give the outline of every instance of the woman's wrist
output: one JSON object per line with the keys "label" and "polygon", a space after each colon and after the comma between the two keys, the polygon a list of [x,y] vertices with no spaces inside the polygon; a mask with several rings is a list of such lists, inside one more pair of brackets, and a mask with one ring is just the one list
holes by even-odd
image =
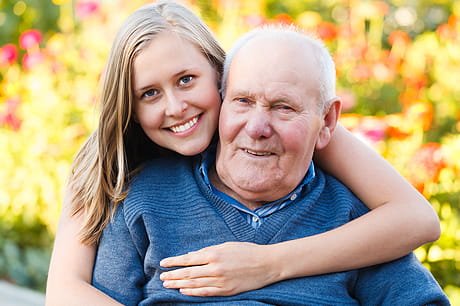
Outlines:
{"label": "woman's wrist", "polygon": [[274,244],[268,245],[263,245],[264,249],[262,254],[263,254],[267,269],[270,271],[269,276],[272,283],[277,282],[288,279],[293,277],[293,271],[292,267],[296,264],[289,259],[292,257],[289,253],[289,245],[286,241],[281,243]]}

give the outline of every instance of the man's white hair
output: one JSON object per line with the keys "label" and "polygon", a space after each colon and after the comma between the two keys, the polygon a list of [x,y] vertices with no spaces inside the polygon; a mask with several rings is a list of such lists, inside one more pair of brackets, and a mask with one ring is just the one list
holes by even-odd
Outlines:
{"label": "man's white hair", "polygon": [[[311,47],[312,54],[305,54],[305,56],[315,56],[317,71],[305,71],[306,74],[315,73],[318,78],[320,102],[319,109],[323,112],[330,106],[330,102],[336,97],[336,74],[335,65],[330,53],[323,41],[312,34],[304,32],[303,30],[293,25],[275,24],[277,25],[266,25],[255,29],[245,34],[237,40],[233,46],[226,55],[223,72],[221,90],[222,98],[225,98],[229,71],[232,61],[241,48],[245,46],[249,41],[263,36],[272,37],[286,38],[308,43]],[[266,50],[261,50],[261,52],[269,52]]]}

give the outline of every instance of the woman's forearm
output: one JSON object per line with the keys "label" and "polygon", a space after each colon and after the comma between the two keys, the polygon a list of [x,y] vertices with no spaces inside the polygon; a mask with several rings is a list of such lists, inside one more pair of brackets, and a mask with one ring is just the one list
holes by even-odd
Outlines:
{"label": "woman's forearm", "polygon": [[79,306],[83,305],[106,306],[111,306],[122,305],[94,287],[87,282],[77,279],[71,280],[69,279],[60,281],[59,284],[52,285],[50,284],[47,285],[46,306],[58,305]]}
{"label": "woman's forearm", "polygon": [[[394,203],[387,203],[363,216],[333,230],[317,235],[267,246],[266,254],[270,254],[271,258],[266,259],[278,270],[279,280],[356,269],[393,260],[405,255],[424,243],[429,242],[425,239],[428,235],[415,233],[412,229],[422,227],[416,223],[426,217],[405,218],[411,212],[407,204],[405,209]],[[432,227],[436,226],[436,220],[434,220]]]}
{"label": "woman's forearm", "polygon": [[82,223],[81,216],[70,216],[70,211],[65,204],[62,212],[56,236],[48,274],[46,293],[46,306],[57,305],[122,305],[91,285],[91,279],[96,250],[96,245],[87,246],[81,243],[78,238],[78,232]]}
{"label": "woman's forearm", "polygon": [[[439,238],[440,232],[439,218],[429,202],[381,156],[358,139],[343,127],[339,125],[334,133],[329,145],[315,155],[315,160],[320,167],[340,180],[349,188],[371,209],[375,209],[381,206],[385,206],[385,210],[379,210],[372,213],[373,218],[362,225],[367,224],[366,230],[372,230],[376,225],[381,224],[380,230],[384,230],[387,223],[388,233],[398,233],[407,237],[411,237],[412,241],[407,241],[407,245],[416,247]],[[393,236],[389,235],[386,240],[390,240]],[[395,230],[391,227],[400,227]]]}

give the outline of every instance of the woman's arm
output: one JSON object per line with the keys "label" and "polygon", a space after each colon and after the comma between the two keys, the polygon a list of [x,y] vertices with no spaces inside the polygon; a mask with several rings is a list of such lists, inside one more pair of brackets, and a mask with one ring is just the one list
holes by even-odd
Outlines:
{"label": "woman's arm", "polygon": [[343,127],[339,125],[336,129],[329,145],[315,157],[321,167],[339,179],[355,193],[372,211],[365,215],[329,232],[296,240],[265,246],[246,243],[230,243],[210,247],[184,255],[167,259],[161,263],[165,266],[190,266],[185,268],[163,273],[164,286],[170,288],[180,288],[182,293],[190,295],[231,295],[241,292],[258,288],[280,280],[353,269],[393,260],[406,254],[425,243],[438,239],[440,234],[439,220],[430,203],[378,154],[355,137]]}
{"label": "woman's arm", "polygon": [[[65,201],[61,215],[53,249],[47,281],[46,296],[46,306],[57,305],[122,305],[92,286],[91,281],[96,249],[94,245],[90,246],[82,244],[78,238],[78,233],[82,223],[82,215],[71,216],[68,201]],[[66,197],[68,199],[70,195]]]}

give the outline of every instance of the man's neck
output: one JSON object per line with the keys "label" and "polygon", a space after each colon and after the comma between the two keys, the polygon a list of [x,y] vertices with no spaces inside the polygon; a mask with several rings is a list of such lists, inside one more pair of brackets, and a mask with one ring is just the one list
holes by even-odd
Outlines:
{"label": "man's neck", "polygon": [[247,200],[241,197],[226,185],[225,185],[219,177],[217,172],[216,169],[215,164],[214,162],[210,168],[209,168],[208,172],[209,180],[213,187],[222,192],[232,197],[246,207],[251,210],[254,210],[270,202],[265,201],[253,201]]}

